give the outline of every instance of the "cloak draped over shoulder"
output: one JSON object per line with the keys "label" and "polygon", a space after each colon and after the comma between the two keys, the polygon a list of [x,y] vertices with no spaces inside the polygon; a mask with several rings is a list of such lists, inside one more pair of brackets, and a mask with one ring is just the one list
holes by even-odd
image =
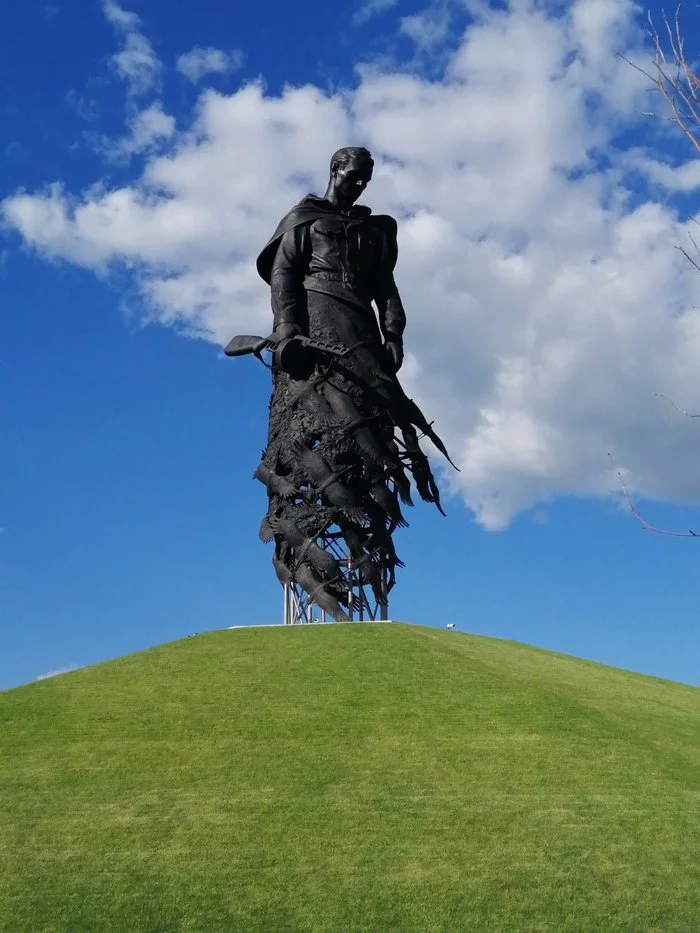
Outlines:
{"label": "cloak draped over shoulder", "polygon": [[[273,234],[257,258],[256,265],[258,273],[266,283],[270,284],[273,263],[279,242],[284,234],[298,226],[310,224],[328,214],[338,213],[329,202],[309,193],[282,218]],[[384,230],[390,247],[392,271],[396,264],[398,254],[397,237],[397,222],[388,215],[372,215],[370,208],[356,204],[348,215],[352,218],[364,218]]]}

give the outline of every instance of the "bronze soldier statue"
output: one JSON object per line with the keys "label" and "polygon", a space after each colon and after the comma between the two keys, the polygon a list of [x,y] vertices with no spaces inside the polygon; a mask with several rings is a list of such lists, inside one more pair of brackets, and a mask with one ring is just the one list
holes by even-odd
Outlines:
{"label": "bronze soldier statue", "polygon": [[330,540],[340,541],[354,568],[382,604],[395,581],[395,566],[402,566],[392,543],[394,528],[405,525],[400,504],[412,505],[410,475],[420,496],[442,510],[438,490],[427,459],[419,445],[418,431],[428,436],[447,457],[447,450],[415,403],[404,394],[396,375],[402,364],[406,317],[393,274],[397,258],[397,223],[391,216],[373,215],[370,208],[355,203],[371,180],[374,162],[365,148],[347,147],[332,155],[328,186],[323,198],[307,194],[282,220],[257,259],[257,270],[270,287],[274,329],[268,338],[235,337],[225,351],[231,355],[272,349],[273,394],[270,403],[268,444],[255,475],[268,489],[269,508],[261,527],[261,539],[276,542],[273,563],[280,582],[300,585],[317,605],[337,619],[344,619],[353,595],[338,562],[327,546]]}

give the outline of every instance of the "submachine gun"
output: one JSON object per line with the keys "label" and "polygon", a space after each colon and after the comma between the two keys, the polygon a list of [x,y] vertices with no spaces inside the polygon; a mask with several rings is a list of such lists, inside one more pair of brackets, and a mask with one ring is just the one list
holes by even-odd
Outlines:
{"label": "submachine gun", "polygon": [[319,358],[329,357],[340,359],[348,355],[352,349],[323,342],[307,336],[301,335],[281,339],[273,333],[266,337],[254,335],[240,335],[233,337],[224,350],[225,355],[233,357],[253,355],[269,368],[269,364],[262,358],[262,352],[266,350],[271,352],[277,365],[295,379],[304,379],[310,377]]}

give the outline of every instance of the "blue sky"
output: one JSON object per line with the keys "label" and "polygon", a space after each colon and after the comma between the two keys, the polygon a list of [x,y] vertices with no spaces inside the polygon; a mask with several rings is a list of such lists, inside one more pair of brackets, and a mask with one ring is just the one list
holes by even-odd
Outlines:
{"label": "blue sky", "polygon": [[448,495],[446,520],[420,502],[395,540],[406,566],[391,597],[392,618],[509,638],[700,686],[700,636],[696,615],[697,541],[647,534],[624,510],[607,454],[611,449],[644,516],[665,529],[700,528],[700,428],[653,396],[660,391],[699,411],[700,283],[678,260],[699,177],[690,148],[641,115],[645,84],[610,51],[618,47],[645,61],[640,21],[627,2],[580,0],[544,15],[526,0],[509,4],[399,2],[331,8],[321,2],[226,5],[140,0],[105,6],[96,2],[12,5],[5,15],[0,62],[5,89],[0,178],[4,225],[0,233],[2,453],[0,468],[0,689],[209,629],[280,621],[281,595],[266,548],[256,536],[266,497],[251,476],[265,442],[269,374],[252,360],[227,360],[219,347],[236,332],[265,331],[268,298],[251,268],[254,255],[297,195],[322,188],[328,155],[342,143],[369,143],[379,168],[365,201],[400,217],[399,281],[408,315],[406,381],[463,467],[459,477],[441,474]]}

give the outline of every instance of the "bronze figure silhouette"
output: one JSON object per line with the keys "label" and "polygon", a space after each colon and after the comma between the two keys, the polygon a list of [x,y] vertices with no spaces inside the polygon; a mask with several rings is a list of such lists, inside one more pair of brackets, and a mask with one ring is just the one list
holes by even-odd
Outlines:
{"label": "bronze figure silhouette", "polygon": [[449,461],[447,449],[416,404],[405,395],[396,375],[402,364],[406,317],[393,274],[397,258],[397,225],[393,217],[372,214],[370,208],[354,204],[371,180],[374,162],[365,148],[350,147],[339,150],[331,158],[329,184],[323,197],[308,195],[287,213],[257,259],[257,270],[270,287],[274,329],[268,337],[235,336],[225,351],[232,356],[271,350],[273,387],[269,416],[268,444],[254,476],[267,487],[268,511],[261,526],[261,539],[276,542],[273,563],[279,582],[301,586],[312,601],[337,619],[344,619],[353,599],[351,587],[326,545],[331,538],[343,543],[353,569],[381,602],[394,584],[396,566],[402,566],[391,539],[395,528],[407,525],[399,502],[412,506],[410,475],[420,496],[442,511],[439,491],[426,456],[420,448],[418,431],[429,438]]}

